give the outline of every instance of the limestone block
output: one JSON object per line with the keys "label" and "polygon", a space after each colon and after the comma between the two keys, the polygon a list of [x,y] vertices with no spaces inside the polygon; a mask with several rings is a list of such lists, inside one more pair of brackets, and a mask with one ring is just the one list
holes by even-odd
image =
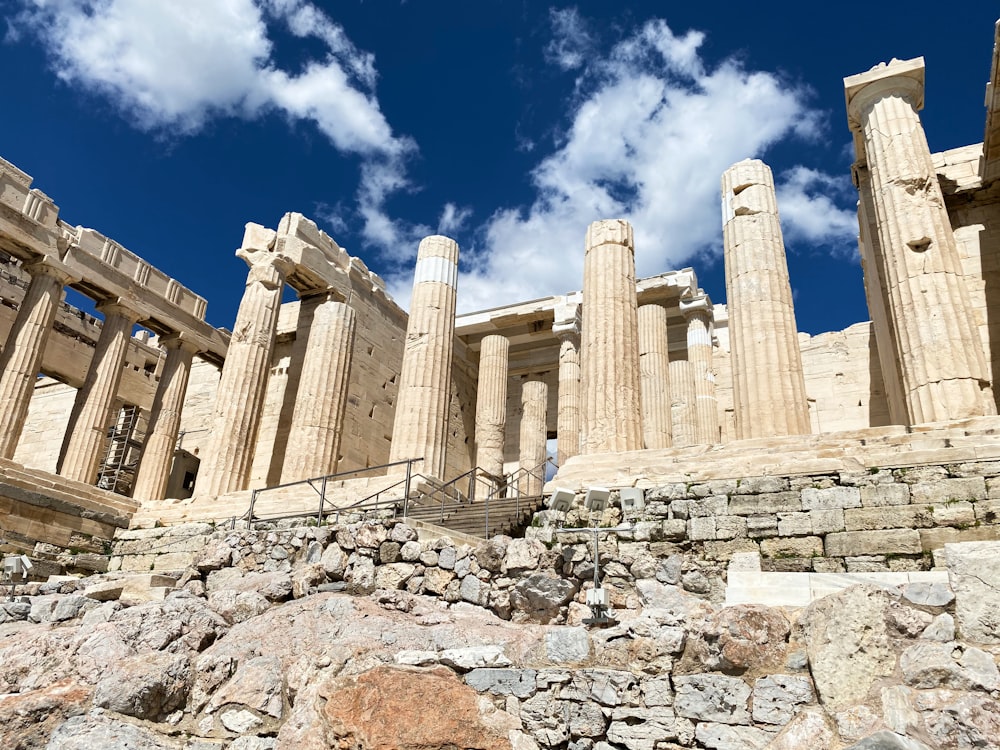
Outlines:
{"label": "limestone block", "polygon": [[742,538],[746,538],[748,534],[747,518],[736,516],[719,516],[715,518],[716,526],[716,539],[722,540]]}
{"label": "limestone block", "polygon": [[815,535],[806,537],[784,538],[780,537],[763,540],[760,545],[761,556],[769,558],[809,558],[823,556],[823,540]]}
{"label": "limestone block", "polygon": [[812,533],[812,518],[810,513],[800,512],[795,512],[791,513],[778,513],[778,530],[779,536],[804,536]]}
{"label": "limestone block", "polygon": [[687,532],[688,538],[692,541],[712,540],[716,539],[716,519],[712,517],[696,517],[688,520],[687,525]]}
{"label": "limestone block", "polygon": [[778,534],[777,517],[770,514],[764,515],[752,515],[747,517],[747,533],[750,538],[757,538],[777,536]]}
{"label": "limestone block", "polygon": [[794,716],[797,706],[813,702],[815,697],[811,680],[806,676],[775,674],[756,680],[753,691],[753,707],[752,714],[754,721],[781,726],[787,724]]}
{"label": "limestone block", "polygon": [[701,722],[707,721],[728,724],[747,724],[751,720],[748,705],[751,692],[751,688],[739,678],[713,674],[678,676],[674,677],[675,691],[674,708],[677,714]]}
{"label": "limestone block", "polygon": [[843,557],[873,554],[920,554],[922,550],[920,536],[916,530],[907,529],[840,532],[827,535],[825,542],[826,557]]}
{"label": "limestone block", "polygon": [[919,530],[920,539],[924,551],[939,551],[948,543],[991,541],[1000,538],[1000,526],[993,525],[991,526],[981,526],[964,529],[958,529],[951,527],[941,527]]}
{"label": "limestone block", "polygon": [[806,488],[802,490],[802,507],[807,510],[828,509],[838,509],[857,508],[862,506],[860,489],[856,487],[832,487],[823,489]]}
{"label": "limestone block", "polygon": [[942,479],[934,482],[921,482],[911,486],[911,504],[921,504],[934,505],[957,501],[969,501],[984,500],[987,496],[984,477]]}
{"label": "limestone block", "polygon": [[812,526],[812,532],[816,534],[826,534],[845,530],[845,511],[840,509],[829,509],[825,510],[813,510],[809,512]]}
{"label": "limestone block", "polygon": [[866,508],[851,508],[844,511],[844,519],[847,531],[904,528],[909,529],[930,527],[935,525],[935,520],[929,507],[917,505],[906,506],[886,506]]}
{"label": "limestone block", "polygon": [[961,544],[946,544],[945,551],[951,585],[955,595],[955,614],[960,634],[966,640],[976,643],[1000,644],[1000,542],[978,542]]}
{"label": "limestone block", "polygon": [[893,505],[907,505],[910,501],[910,487],[906,484],[880,484],[860,487],[861,502],[864,507],[871,507]]}
{"label": "limestone block", "polygon": [[949,501],[941,505],[931,505],[931,514],[935,523],[941,525],[963,527],[974,525],[976,519],[975,508],[973,504],[965,501]]}
{"label": "limestone block", "polygon": [[728,512],[733,515],[745,515],[771,513],[783,513],[794,512],[802,510],[803,506],[799,493],[795,491],[783,491],[781,492],[769,492],[751,495],[736,495],[730,497]]}
{"label": "limestone block", "polygon": [[802,614],[797,625],[801,641],[806,643],[810,669],[820,699],[827,709],[838,710],[864,699],[878,679],[892,674],[895,668],[895,659],[884,616],[892,597],[886,592],[873,586],[861,585],[852,587],[813,602]]}

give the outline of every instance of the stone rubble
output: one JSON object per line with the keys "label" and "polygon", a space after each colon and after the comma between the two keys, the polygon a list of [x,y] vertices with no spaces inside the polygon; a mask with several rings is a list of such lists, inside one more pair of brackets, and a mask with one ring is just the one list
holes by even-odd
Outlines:
{"label": "stone rubble", "polygon": [[[0,729],[6,749],[128,747],[138,750],[289,750],[351,747],[618,750],[715,749],[1000,748],[998,631],[981,613],[1000,606],[1000,592],[989,586],[967,587],[977,564],[1000,556],[1000,544],[949,545],[952,586],[853,586],[801,609],[718,604],[724,570],[710,562],[700,564],[677,545],[602,539],[604,584],[613,591],[615,624],[605,629],[583,627],[585,593],[594,573],[582,538],[555,544],[498,537],[471,549],[445,538],[421,541],[405,523],[360,522],[334,527],[199,531],[201,544],[185,567],[168,576],[114,572],[20,586],[16,601],[0,603]],[[147,529],[145,547],[172,535],[194,549],[192,529]],[[703,594],[684,589],[685,575],[698,573],[711,584]],[[141,555],[138,537],[119,543]],[[412,563],[395,561],[408,544]]]}

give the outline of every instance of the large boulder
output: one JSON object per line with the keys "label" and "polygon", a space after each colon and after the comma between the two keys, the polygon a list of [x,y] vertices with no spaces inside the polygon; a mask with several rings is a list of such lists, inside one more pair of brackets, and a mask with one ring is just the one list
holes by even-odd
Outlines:
{"label": "large boulder", "polygon": [[876,681],[893,673],[896,666],[896,654],[892,647],[885,616],[894,597],[883,589],[869,585],[858,585],[822,598],[809,605],[802,614],[797,625],[798,641],[805,644],[812,674],[821,702],[834,711],[865,699]]}
{"label": "large boulder", "polygon": [[955,612],[960,636],[967,641],[989,644],[1000,644],[1000,542],[968,542],[957,544],[945,544],[945,551],[951,585],[955,595]]}

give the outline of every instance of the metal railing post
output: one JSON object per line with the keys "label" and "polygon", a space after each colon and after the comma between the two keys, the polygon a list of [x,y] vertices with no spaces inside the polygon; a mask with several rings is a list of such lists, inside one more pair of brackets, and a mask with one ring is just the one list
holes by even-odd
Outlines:
{"label": "metal railing post", "polygon": [[253,529],[253,525],[254,511],[258,489],[253,489],[251,495],[250,505],[247,516],[248,529]]}
{"label": "metal railing post", "polygon": [[404,489],[404,500],[403,515],[405,519],[408,514],[408,508],[410,491],[412,468],[412,458],[406,462],[406,473]]}
{"label": "metal railing post", "polygon": [[322,477],[320,496],[320,500],[317,518],[317,525],[322,524],[325,504],[325,498],[327,483],[327,476]]}

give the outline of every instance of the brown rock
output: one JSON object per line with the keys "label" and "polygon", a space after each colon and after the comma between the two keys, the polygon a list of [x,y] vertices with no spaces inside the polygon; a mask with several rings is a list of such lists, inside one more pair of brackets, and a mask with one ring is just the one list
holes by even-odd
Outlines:
{"label": "brown rock", "polygon": [[462,683],[454,673],[444,668],[423,669],[381,666],[357,676],[335,681],[328,691],[324,716],[329,725],[328,738],[337,740],[337,747],[359,747],[404,750],[453,747],[481,750],[510,750],[511,744],[495,720],[487,723],[480,714],[476,691]]}
{"label": "brown rock", "polygon": [[8,695],[0,699],[0,735],[3,739],[3,747],[7,750],[26,750],[45,747],[52,732],[69,717],[86,712],[91,696],[91,689],[70,679],[62,679],[40,690]]}

